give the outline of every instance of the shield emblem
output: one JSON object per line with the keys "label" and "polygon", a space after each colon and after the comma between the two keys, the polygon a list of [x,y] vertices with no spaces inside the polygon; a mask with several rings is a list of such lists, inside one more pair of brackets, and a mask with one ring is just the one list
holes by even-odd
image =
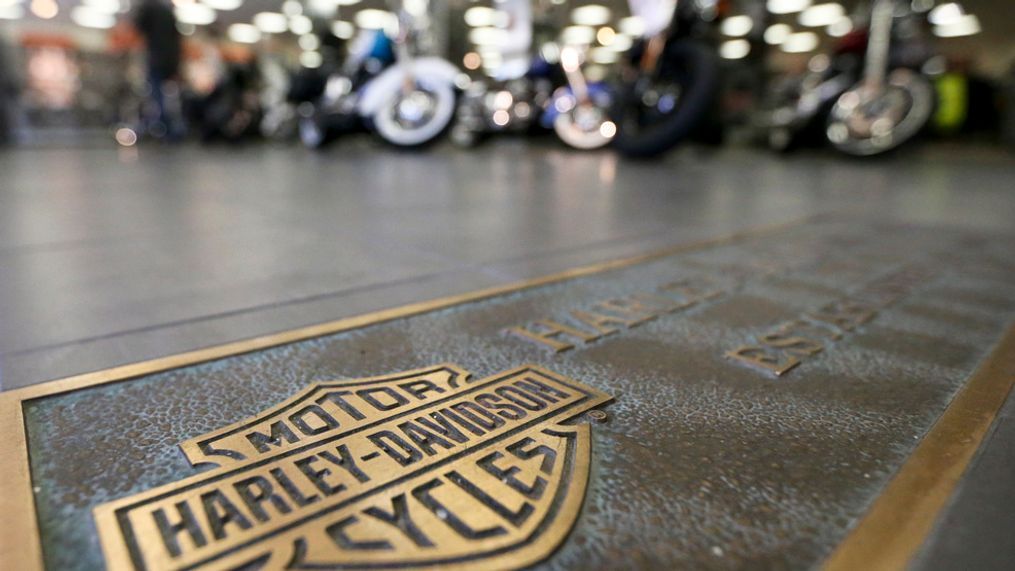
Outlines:
{"label": "shield emblem", "polygon": [[191,464],[217,467],[186,479],[96,507],[95,518],[109,567],[145,569],[239,568],[314,569],[442,567],[518,568],[543,560],[564,541],[580,511],[589,476],[591,445],[589,424],[571,422],[576,417],[611,400],[609,395],[543,368],[528,365],[476,380],[455,364],[442,365],[380,377],[317,383],[263,413],[179,444]]}

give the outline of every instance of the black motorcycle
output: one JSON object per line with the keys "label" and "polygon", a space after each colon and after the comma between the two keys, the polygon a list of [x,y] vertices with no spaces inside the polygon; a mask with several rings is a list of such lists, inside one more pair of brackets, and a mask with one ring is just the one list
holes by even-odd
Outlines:
{"label": "black motorcycle", "polygon": [[612,115],[618,130],[612,144],[623,154],[635,157],[647,157],[661,154],[692,136],[713,113],[719,86],[719,64],[715,48],[700,34],[701,20],[693,4],[678,2],[674,17],[663,31],[635,44],[624,60],[620,75],[622,84],[617,88]]}

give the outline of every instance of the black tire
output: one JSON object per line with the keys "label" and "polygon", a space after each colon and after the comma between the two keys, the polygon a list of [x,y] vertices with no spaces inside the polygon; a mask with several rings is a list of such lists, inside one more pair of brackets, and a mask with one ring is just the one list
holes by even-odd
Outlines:
{"label": "black tire", "polygon": [[622,154],[632,157],[649,157],[658,155],[672,148],[691,135],[708,116],[719,87],[719,67],[716,54],[709,46],[693,40],[678,40],[668,46],[660,75],[676,81],[682,88],[678,106],[663,119],[650,126],[641,126],[635,131],[625,127],[625,121],[640,102],[633,101],[635,96],[630,88],[623,90],[614,114],[619,130],[613,144]]}

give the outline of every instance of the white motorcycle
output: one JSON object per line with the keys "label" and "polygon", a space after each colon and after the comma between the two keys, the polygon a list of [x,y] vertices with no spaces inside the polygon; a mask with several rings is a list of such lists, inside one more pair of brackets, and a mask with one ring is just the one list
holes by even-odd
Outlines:
{"label": "white motorcycle", "polygon": [[316,104],[301,108],[299,131],[302,142],[308,147],[317,148],[334,139],[337,135],[364,127],[374,131],[386,142],[402,147],[422,146],[435,140],[447,130],[455,114],[457,94],[456,81],[461,72],[446,60],[434,56],[416,57],[411,54],[408,44],[409,27],[401,17],[399,31],[394,41],[378,30],[365,39],[366,48],[352,70],[347,66],[347,73],[334,75],[328,79],[323,95]]}

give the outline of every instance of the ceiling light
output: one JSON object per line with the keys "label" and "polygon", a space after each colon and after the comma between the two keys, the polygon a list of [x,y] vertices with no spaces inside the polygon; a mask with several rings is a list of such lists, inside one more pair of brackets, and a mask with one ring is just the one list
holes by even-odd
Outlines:
{"label": "ceiling light", "polygon": [[306,11],[310,14],[330,19],[334,16],[337,6],[334,0],[307,0]]}
{"label": "ceiling light", "polygon": [[202,0],[203,3],[212,8],[219,11],[228,11],[235,10],[241,7],[243,3],[243,0]]}
{"label": "ceiling light", "polygon": [[981,25],[977,17],[972,14],[964,15],[958,20],[946,25],[940,25],[934,26],[933,31],[934,35],[944,38],[950,38],[974,35],[981,32]]}
{"label": "ceiling light", "polygon": [[54,0],[32,0],[30,7],[30,11],[36,16],[43,19],[50,19],[56,16],[59,12],[59,8]]}
{"label": "ceiling light", "polygon": [[472,27],[501,26],[506,26],[508,23],[508,15],[495,9],[483,6],[475,6],[466,10],[464,14],[464,20],[466,24]]}
{"label": "ceiling light", "polygon": [[261,37],[261,31],[254,25],[243,23],[236,23],[229,26],[227,33],[230,40],[240,43],[252,44],[258,42]]}
{"label": "ceiling light", "polygon": [[120,11],[121,5],[119,0],[83,0],[81,4],[95,11],[101,12],[109,14],[114,14]]}
{"label": "ceiling light", "polygon": [[965,14],[964,8],[957,3],[952,2],[942,4],[932,9],[928,16],[929,23],[939,26],[946,26],[958,22]]}
{"label": "ceiling light", "polygon": [[618,27],[622,33],[632,36],[641,36],[644,32],[644,22],[638,16],[623,17],[619,22]]}
{"label": "ceiling light", "polygon": [[300,54],[299,59],[301,66],[308,68],[317,68],[321,66],[323,62],[323,57],[319,52],[309,51],[305,51]]}
{"label": "ceiling light", "polygon": [[779,45],[792,33],[792,29],[789,25],[783,24],[773,24],[767,28],[764,34],[764,39],[767,44],[772,45]]}
{"label": "ceiling light", "polygon": [[573,45],[582,44],[590,44],[595,40],[596,32],[594,28],[587,26],[574,25],[566,27],[562,30],[561,37],[561,41],[565,44]]}
{"label": "ceiling light", "polygon": [[613,43],[617,35],[615,30],[608,26],[606,26],[599,29],[596,34],[597,41],[604,46],[608,46]]}
{"label": "ceiling light", "polygon": [[590,4],[573,9],[571,13],[572,20],[577,24],[587,26],[596,26],[603,25],[609,22],[611,17],[611,12],[606,6],[595,4]]}
{"label": "ceiling light", "polygon": [[818,36],[812,32],[799,32],[788,35],[781,45],[782,50],[788,53],[803,53],[808,52],[816,48],[819,42]]}
{"label": "ceiling light", "polygon": [[478,46],[495,46],[502,43],[506,33],[505,30],[492,27],[480,27],[471,29],[468,35],[470,42]]}
{"label": "ceiling light", "polygon": [[0,5],[0,19],[9,20],[14,20],[22,18],[24,15],[24,10],[20,4],[11,4],[9,5]]}
{"label": "ceiling light", "polygon": [[630,36],[623,34],[618,34],[609,46],[613,50],[619,53],[621,52],[625,52],[631,48],[633,42]]}
{"label": "ceiling light", "polygon": [[315,34],[303,34],[298,39],[298,44],[301,49],[305,51],[316,51],[320,46],[320,40]]}
{"label": "ceiling light", "polygon": [[811,5],[811,0],[768,0],[766,5],[768,12],[775,14],[787,14],[799,12]]}
{"label": "ceiling light", "polygon": [[614,63],[618,60],[619,54],[611,49],[602,47],[590,49],[590,58],[593,62],[606,65]]}
{"label": "ceiling light", "polygon": [[800,24],[809,27],[818,27],[831,25],[840,19],[845,16],[845,10],[840,4],[834,3],[826,3],[812,6],[803,11],[798,18]]}
{"label": "ceiling light", "polygon": [[313,22],[309,17],[301,15],[296,15],[291,17],[290,18],[288,24],[289,30],[293,33],[297,35],[307,34],[313,31]]}
{"label": "ceiling light", "polygon": [[829,25],[826,31],[831,37],[842,37],[852,31],[853,25],[850,18],[844,16],[834,23]]}
{"label": "ceiling light", "polygon": [[287,19],[283,14],[274,12],[259,12],[253,18],[253,24],[264,33],[271,33],[276,34],[285,32],[288,28],[288,23]]}
{"label": "ceiling light", "polygon": [[70,14],[71,19],[77,24],[84,27],[100,29],[108,29],[113,27],[116,21],[115,16],[105,11],[99,10],[89,6],[78,6],[73,8]]}
{"label": "ceiling light", "polygon": [[397,25],[397,16],[391,12],[375,9],[365,9],[356,13],[354,18],[356,25],[361,28],[375,30],[386,29]]}
{"label": "ceiling light", "polygon": [[463,65],[466,69],[471,70],[476,70],[480,68],[482,64],[482,58],[478,53],[474,52],[467,52],[463,58]]}
{"label": "ceiling light", "polygon": [[733,37],[739,37],[747,35],[753,27],[753,21],[751,17],[746,15],[738,15],[729,17],[722,21],[721,28],[722,35]]}
{"label": "ceiling light", "polygon": [[352,23],[345,21],[338,20],[338,21],[333,22],[331,28],[332,34],[341,39],[351,39],[355,34],[355,28]]}
{"label": "ceiling light", "polygon": [[289,17],[301,15],[303,12],[303,7],[301,3],[297,0],[286,0],[282,4],[282,13]]}
{"label": "ceiling light", "polygon": [[203,4],[193,3],[187,4],[179,5],[174,8],[174,13],[178,21],[186,24],[199,25],[208,25],[215,21],[217,16],[215,10]]}
{"label": "ceiling light", "polygon": [[748,55],[750,51],[750,43],[745,39],[736,39],[732,40],[726,41],[721,44],[719,52],[721,57],[727,59],[740,59]]}

